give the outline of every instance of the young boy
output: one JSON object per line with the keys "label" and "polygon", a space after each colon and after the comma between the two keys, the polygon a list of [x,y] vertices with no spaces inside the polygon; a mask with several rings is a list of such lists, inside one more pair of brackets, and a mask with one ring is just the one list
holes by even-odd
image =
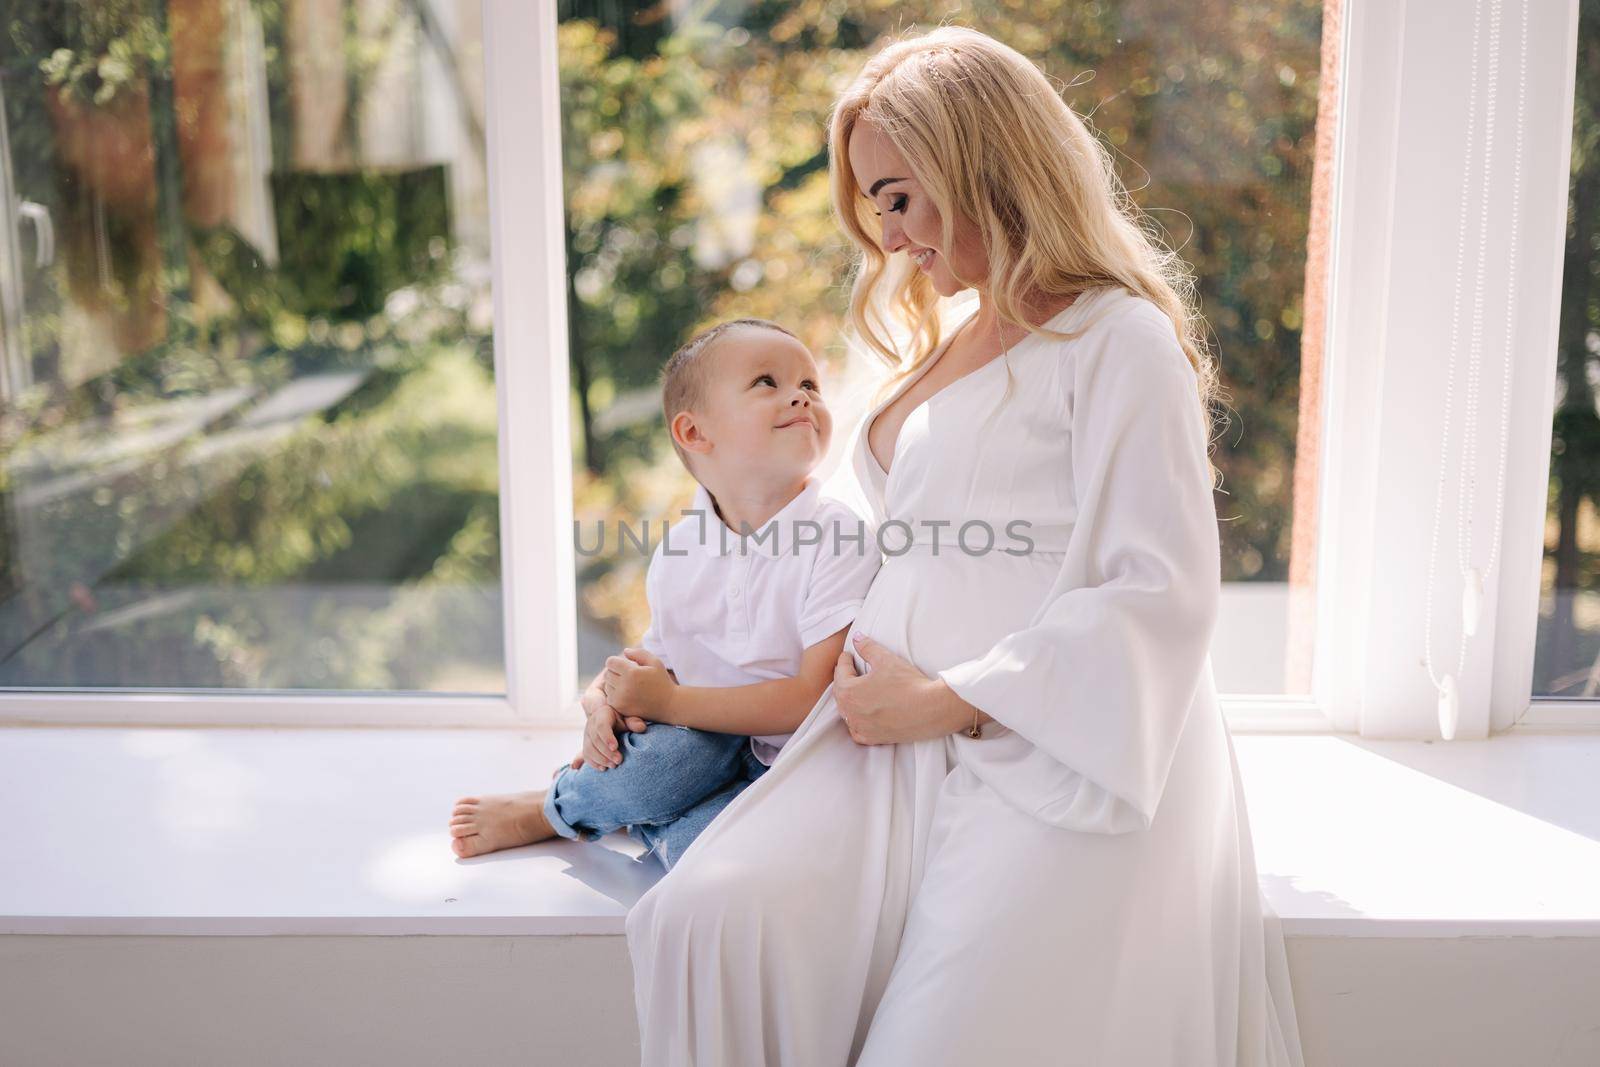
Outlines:
{"label": "young boy", "polygon": [[785,328],[764,320],[742,319],[713,326],[675,352],[662,372],[663,405],[674,449],[699,484],[694,503],[657,544],[645,578],[652,619],[638,647],[609,658],[582,698],[587,721],[582,752],[544,790],[458,800],[451,822],[454,852],[462,858],[559,836],[588,840],[625,826],[669,868],[716,814],[766,769],[830,683],[846,633],[881,562],[875,540],[854,510],[821,494],[814,470],[827,453],[832,428],[815,361],[806,347]]}

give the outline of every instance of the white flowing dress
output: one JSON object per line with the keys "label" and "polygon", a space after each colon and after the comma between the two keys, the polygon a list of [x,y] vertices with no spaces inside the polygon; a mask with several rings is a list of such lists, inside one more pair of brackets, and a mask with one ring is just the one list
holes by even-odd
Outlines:
{"label": "white flowing dress", "polygon": [[893,395],[866,414],[856,431],[851,459],[887,557],[851,629],[871,636],[997,719],[979,740],[961,735],[889,746],[857,746],[839,717],[830,686],[770,769],[721,814],[626,918],[645,1066],[1052,1065],[1301,1067],[1302,1062],[1281,929],[1260,891],[1241,780],[1215,690],[1209,652],[1220,592],[1218,537],[1195,374],[1161,310],[1118,285],[1086,291],[1046,325],[1075,339],[1030,337],[931,396],[905,419],[887,476],[867,446],[866,430]]}

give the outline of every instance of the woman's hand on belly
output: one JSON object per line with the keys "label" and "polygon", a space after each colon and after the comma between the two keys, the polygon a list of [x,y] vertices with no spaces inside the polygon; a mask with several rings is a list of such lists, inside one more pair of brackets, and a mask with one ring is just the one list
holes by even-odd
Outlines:
{"label": "woman's hand on belly", "polygon": [[909,661],[859,632],[853,636],[856,649],[870,670],[864,675],[858,673],[849,650],[842,651],[835,669],[833,688],[835,702],[852,738],[859,744],[878,745],[926,740],[945,736],[972,725],[975,708],[955,694],[941,679],[929,677]]}

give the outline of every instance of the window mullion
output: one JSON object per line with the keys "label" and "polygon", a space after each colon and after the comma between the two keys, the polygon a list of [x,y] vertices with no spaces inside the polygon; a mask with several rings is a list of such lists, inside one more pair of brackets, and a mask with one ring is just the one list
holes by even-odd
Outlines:
{"label": "window mullion", "polygon": [[547,1],[483,0],[487,135],[493,272],[495,373],[499,405],[500,505],[508,699],[520,721],[576,724],[576,636],[567,327],[562,203],[558,57],[555,6]]}
{"label": "window mullion", "polygon": [[[1504,730],[1523,717],[1530,707],[1545,535],[1565,247],[1577,56],[1578,2],[1573,0],[1540,13],[1538,4],[1530,12],[1527,84],[1529,121],[1524,128],[1521,231],[1523,236],[1515,296],[1514,374],[1507,461],[1503,545],[1490,729]],[[1589,720],[1600,725],[1600,701],[1587,705]],[[1576,701],[1568,709],[1579,712],[1586,710]]]}

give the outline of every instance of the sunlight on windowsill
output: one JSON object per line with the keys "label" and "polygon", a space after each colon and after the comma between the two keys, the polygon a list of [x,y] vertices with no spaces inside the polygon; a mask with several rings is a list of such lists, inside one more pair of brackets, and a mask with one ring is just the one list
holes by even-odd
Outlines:
{"label": "sunlight on windowsill", "polygon": [[[659,867],[621,834],[596,845],[559,841],[461,861],[449,851],[449,810],[459,795],[537,788],[576,749],[577,731],[18,728],[0,730],[1,847],[12,860],[0,888],[0,932],[195,934],[620,934],[627,909],[659,876]],[[1600,736],[1522,735],[1455,743],[1365,741],[1345,736],[1243,735],[1233,739],[1245,784],[1261,883],[1289,936],[1457,937],[1471,935],[1600,936]]]}
{"label": "sunlight on windowsill", "polygon": [[1288,934],[1333,936],[1600,935],[1600,745],[1600,737],[1577,735],[1517,735],[1458,742],[1368,741],[1346,736],[1242,737],[1234,739],[1248,798],[1261,881]]}

